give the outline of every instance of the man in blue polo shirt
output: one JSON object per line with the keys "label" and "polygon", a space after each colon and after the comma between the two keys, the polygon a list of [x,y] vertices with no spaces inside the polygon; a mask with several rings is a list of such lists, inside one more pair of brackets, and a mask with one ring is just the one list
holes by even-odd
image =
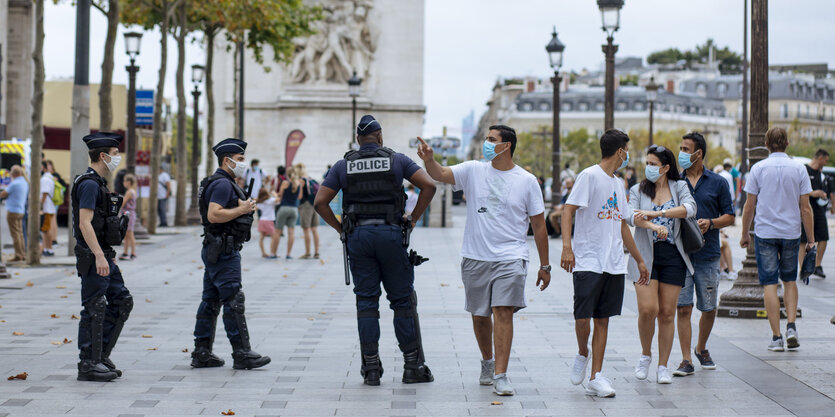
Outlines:
{"label": "man in blue polo shirt", "polygon": [[732,199],[728,183],[723,177],[704,167],[707,150],[706,141],[700,133],[692,132],[684,136],[680,145],[679,163],[684,170],[683,176],[697,204],[697,217],[699,226],[705,238],[705,245],[700,251],[690,254],[694,270],[693,274],[688,273],[678,301],[678,320],[677,325],[683,360],[673,375],[678,376],[686,376],[694,373],[690,351],[692,333],[690,320],[694,303],[694,291],[697,301],[696,306],[701,312],[698,339],[694,352],[703,369],[712,370],[716,367],[706,346],[716,315],[720,269],[720,250],[719,229],[733,224],[735,219]]}

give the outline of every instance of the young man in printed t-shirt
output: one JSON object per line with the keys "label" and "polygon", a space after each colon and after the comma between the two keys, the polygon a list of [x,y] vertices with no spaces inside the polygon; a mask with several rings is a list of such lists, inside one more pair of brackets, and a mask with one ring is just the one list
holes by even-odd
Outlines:
{"label": "young man in printed t-shirt", "polygon": [[[623,301],[624,279],[627,269],[627,259],[623,252],[624,245],[637,262],[642,280],[648,276],[648,271],[642,257],[638,251],[625,219],[634,215],[627,200],[623,181],[614,176],[615,171],[626,167],[629,160],[628,147],[629,137],[620,130],[610,129],[605,132],[600,140],[602,158],[601,162],[582,171],[577,178],[571,193],[563,209],[562,224],[563,248],[560,266],[569,272],[573,272],[575,328],[579,351],[575,358],[571,378],[572,384],[579,385],[584,381],[589,357],[588,341],[590,333],[590,319],[594,319],[594,334],[592,340],[592,373],[585,394],[601,397],[612,397],[616,395],[609,380],[601,374],[607,338],[609,317],[620,315]],[[576,225],[572,242],[572,228]],[[572,221],[576,211],[576,224]]]}
{"label": "young man in printed t-shirt", "polygon": [[550,284],[550,271],[547,232],[544,219],[544,202],[538,181],[534,176],[514,163],[512,158],[517,144],[515,131],[508,126],[496,125],[489,128],[482,150],[486,162],[470,161],[450,167],[443,167],[435,161],[432,148],[420,139],[418,154],[425,161],[426,170],[433,179],[453,185],[455,190],[463,190],[467,200],[467,220],[463,237],[461,269],[466,298],[465,309],[471,313],[475,335],[482,355],[480,385],[493,385],[495,394],[503,396],[513,395],[514,391],[506,376],[513,335],[513,314],[526,306],[524,290],[528,269],[528,252],[527,233],[529,220],[533,230],[540,263],[536,284],[543,290]]}

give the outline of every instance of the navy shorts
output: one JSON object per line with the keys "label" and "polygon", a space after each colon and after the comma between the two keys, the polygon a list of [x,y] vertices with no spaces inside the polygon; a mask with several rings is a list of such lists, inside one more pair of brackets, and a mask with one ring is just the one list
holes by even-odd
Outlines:
{"label": "navy shorts", "polygon": [[758,270],[758,277],[761,286],[774,285],[778,283],[778,278],[785,282],[791,282],[796,281],[798,274],[798,263],[800,239],[765,239],[754,236],[755,253]]}

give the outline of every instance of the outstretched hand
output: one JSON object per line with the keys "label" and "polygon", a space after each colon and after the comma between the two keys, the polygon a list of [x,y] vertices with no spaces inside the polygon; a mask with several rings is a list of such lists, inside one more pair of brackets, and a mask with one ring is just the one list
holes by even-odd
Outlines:
{"label": "outstretched hand", "polygon": [[417,137],[418,141],[420,142],[417,149],[418,155],[424,162],[429,162],[434,160],[434,151],[431,146],[428,145],[421,137]]}

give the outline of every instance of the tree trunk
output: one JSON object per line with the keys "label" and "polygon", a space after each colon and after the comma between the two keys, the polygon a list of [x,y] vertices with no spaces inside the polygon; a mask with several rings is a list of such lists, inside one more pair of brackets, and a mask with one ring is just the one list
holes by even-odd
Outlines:
{"label": "tree trunk", "polygon": [[150,234],[155,234],[158,219],[157,212],[157,189],[159,184],[158,177],[160,172],[163,134],[162,129],[162,112],[163,100],[167,62],[167,41],[169,26],[168,16],[169,14],[169,4],[168,0],[161,0],[161,14],[165,16],[160,24],[161,40],[160,65],[158,76],[158,82],[154,100],[153,127],[153,134],[150,165],[150,186],[148,204],[148,220],[147,229]]}
{"label": "tree trunk", "polygon": [[238,120],[241,115],[239,113],[238,99],[239,95],[238,91],[239,87],[239,80],[238,76],[239,72],[239,61],[238,56],[240,49],[240,42],[235,42],[235,52],[233,60],[233,107],[234,123],[232,127],[232,137],[241,138],[238,134]]}
{"label": "tree trunk", "polygon": [[28,215],[27,229],[28,241],[27,262],[31,265],[39,264],[41,254],[39,244],[40,222],[40,186],[41,154],[44,141],[43,120],[43,104],[45,72],[43,57],[44,33],[44,0],[35,0],[35,40],[32,58],[34,62],[34,78],[32,103],[32,113],[31,144],[30,161]]}
{"label": "tree trunk", "polygon": [[176,189],[176,201],[174,226],[186,226],[186,193],[187,173],[189,165],[187,157],[186,134],[188,128],[187,123],[187,106],[185,94],[184,76],[185,64],[185,39],[188,32],[186,25],[186,13],[187,1],[182,1],[179,6],[179,10],[177,14],[178,28],[175,34],[178,50],[178,64],[176,76],[176,82],[178,105],[177,125],[176,164],[177,170],[175,176],[177,182]]}
{"label": "tree trunk", "polygon": [[112,102],[111,97],[113,72],[114,66],[114,49],[117,37],[119,18],[119,0],[109,0],[107,15],[108,23],[102,66],[102,76],[98,92],[99,98],[99,108],[100,114],[99,131],[112,131]]}
{"label": "tree trunk", "polygon": [[213,28],[204,31],[207,43],[205,71],[205,83],[207,102],[207,131],[206,138],[207,142],[206,151],[206,176],[213,175],[215,156],[212,149],[214,145],[214,137],[215,109],[213,85],[213,59],[214,41],[217,30]]}

